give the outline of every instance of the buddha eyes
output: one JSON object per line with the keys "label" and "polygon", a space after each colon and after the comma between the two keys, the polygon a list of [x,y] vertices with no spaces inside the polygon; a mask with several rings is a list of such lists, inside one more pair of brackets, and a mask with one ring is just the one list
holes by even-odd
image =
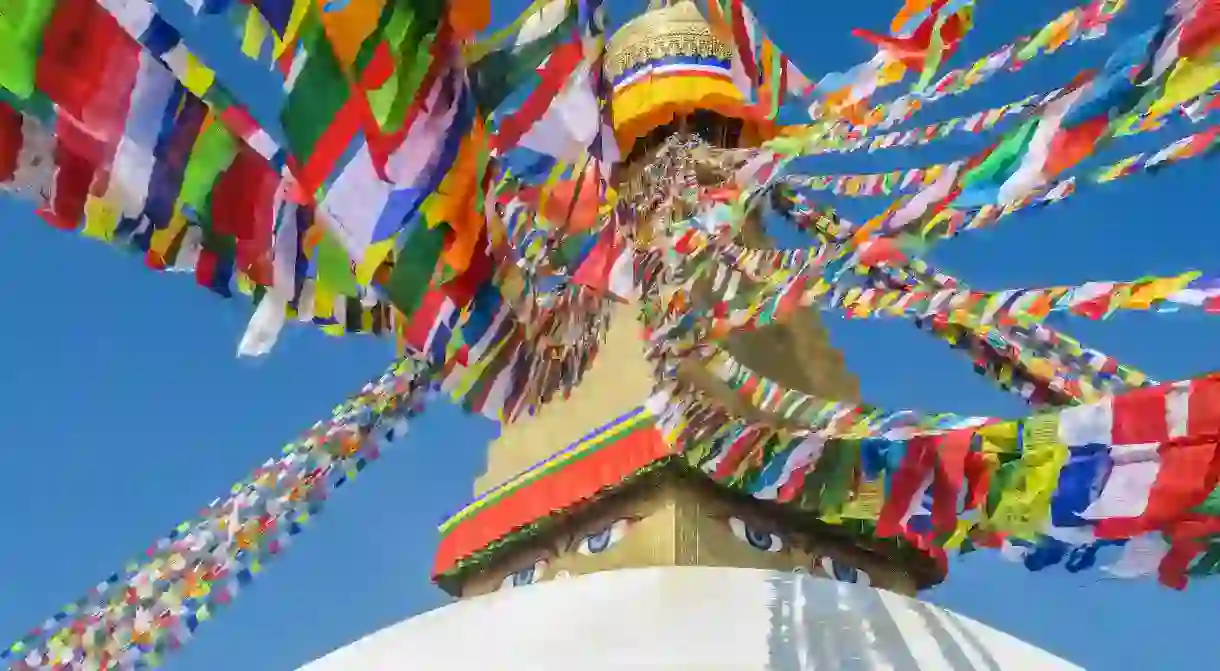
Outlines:
{"label": "buddha eyes", "polygon": [[[575,547],[575,551],[583,555],[596,555],[606,551],[621,540],[626,534],[635,518],[621,518],[592,533],[583,536]],[[499,589],[507,589],[531,585],[541,581],[545,576],[550,564],[547,560],[541,559],[533,563],[505,576],[500,584]],[[562,571],[553,578],[566,577],[567,571]]]}
{"label": "buddha eyes", "polygon": [[521,587],[533,584],[540,581],[544,575],[548,564],[545,560],[540,560],[528,566],[506,576],[502,581],[499,589],[507,589],[515,587]]}
{"label": "buddha eyes", "polygon": [[826,575],[838,581],[848,583],[859,584],[865,586],[871,586],[871,578],[867,572],[828,557],[822,557],[820,561],[821,568],[825,571]]}
{"label": "buddha eyes", "polygon": [[777,534],[764,531],[750,525],[739,517],[729,517],[727,521],[731,531],[740,540],[761,551],[773,553],[778,552],[783,549],[784,545],[782,538]]}
{"label": "buddha eyes", "polygon": [[584,555],[596,555],[604,552],[617,543],[625,536],[631,524],[635,520],[628,518],[623,518],[615,521],[603,528],[582,538],[576,548],[577,552]]}

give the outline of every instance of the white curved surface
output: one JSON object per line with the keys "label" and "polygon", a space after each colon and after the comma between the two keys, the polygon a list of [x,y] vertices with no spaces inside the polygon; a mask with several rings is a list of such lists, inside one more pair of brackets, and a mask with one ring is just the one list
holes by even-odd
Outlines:
{"label": "white curved surface", "polygon": [[381,630],[303,667],[300,671],[494,670],[547,671],[634,669],[706,670],[924,670],[1051,671],[1081,668],[971,619],[894,593],[792,573],[738,568],[666,567],[604,572],[508,590],[452,604]]}

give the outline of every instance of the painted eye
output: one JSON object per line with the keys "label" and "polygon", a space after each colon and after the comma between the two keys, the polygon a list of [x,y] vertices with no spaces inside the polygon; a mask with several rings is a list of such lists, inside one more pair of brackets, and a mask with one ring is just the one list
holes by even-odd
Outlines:
{"label": "painted eye", "polygon": [[727,521],[732,532],[738,539],[761,551],[773,553],[778,552],[783,549],[784,545],[783,541],[779,535],[760,530],[750,525],[738,517],[729,517]]}
{"label": "painted eye", "polygon": [[633,520],[628,518],[623,518],[615,521],[598,531],[587,535],[581,540],[576,549],[581,555],[596,555],[604,552],[617,543],[625,536]]}
{"label": "painted eye", "polygon": [[823,557],[821,560],[821,567],[829,577],[841,582],[856,584],[867,586],[871,586],[871,579],[868,573],[851,566],[828,557]]}
{"label": "painted eye", "polygon": [[507,589],[515,587],[521,587],[533,584],[540,581],[544,575],[547,567],[547,563],[544,559],[539,561],[506,576],[501,583],[500,589]]}

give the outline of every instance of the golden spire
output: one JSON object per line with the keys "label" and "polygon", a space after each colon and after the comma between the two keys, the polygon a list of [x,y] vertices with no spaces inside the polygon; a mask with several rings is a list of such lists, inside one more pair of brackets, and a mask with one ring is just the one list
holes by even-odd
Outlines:
{"label": "golden spire", "polygon": [[648,11],[623,25],[610,39],[607,49],[606,72],[613,80],[634,66],[669,56],[693,56],[731,58],[732,53],[728,45],[714,36],[710,27],[697,7],[691,0],[679,0],[672,2],[665,0],[652,0]]}

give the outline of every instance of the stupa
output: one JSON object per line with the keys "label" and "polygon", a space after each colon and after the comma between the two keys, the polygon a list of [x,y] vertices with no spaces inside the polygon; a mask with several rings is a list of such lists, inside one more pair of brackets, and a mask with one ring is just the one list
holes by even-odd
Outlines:
{"label": "stupa", "polygon": [[[636,306],[623,304],[583,382],[566,398],[552,401],[530,417],[505,426],[489,447],[485,473],[475,481],[475,500],[444,523],[431,577],[458,602],[382,630],[302,668],[312,671],[416,669],[921,669],[1073,669],[1077,667],[986,626],[910,598],[944,578],[939,562],[905,542],[871,537],[868,525],[828,525],[805,513],[802,492],[779,489],[748,496],[722,488],[666,441],[654,420],[654,368],[647,360]],[[651,189],[646,169],[676,136],[723,149],[746,146],[768,136],[768,122],[753,115],[734,79],[732,52],[714,33],[693,3],[653,2],[648,11],[620,28],[608,44],[603,67],[613,88],[614,131],[625,158],[614,175],[621,194]],[[744,334],[728,343],[732,356],[781,384],[821,398],[856,401],[859,387],[814,314]],[[680,374],[741,414],[761,412],[697,367]],[[862,520],[875,516],[882,492],[861,486],[846,507]],[[746,230],[758,243],[765,236]]]}

